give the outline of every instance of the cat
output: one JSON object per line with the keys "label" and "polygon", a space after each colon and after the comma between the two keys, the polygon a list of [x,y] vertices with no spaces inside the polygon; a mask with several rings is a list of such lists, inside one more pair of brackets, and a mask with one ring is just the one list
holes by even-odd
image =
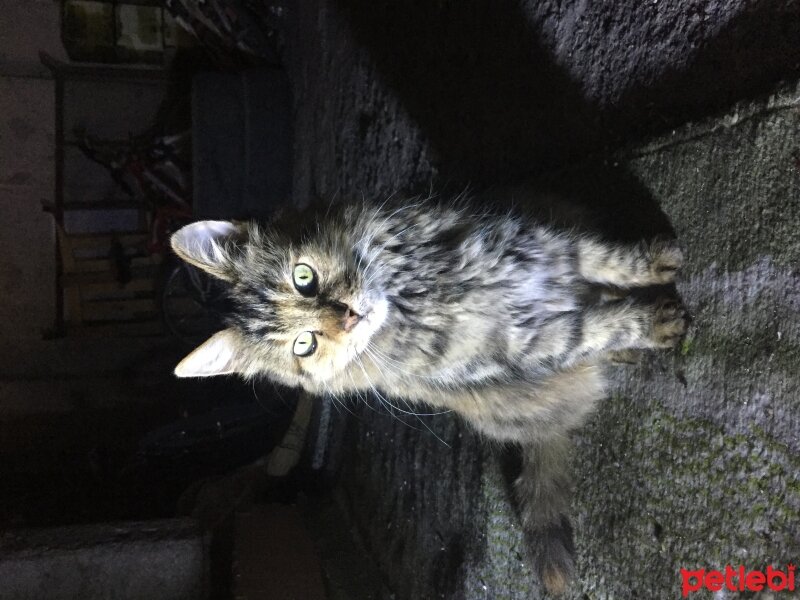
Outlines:
{"label": "cat", "polygon": [[567,517],[571,483],[569,472],[570,432],[579,426],[605,393],[603,363],[612,351],[674,347],[686,331],[687,319],[680,302],[668,296],[650,302],[627,296],[606,298],[597,291],[606,287],[621,290],[673,282],[684,257],[674,240],[660,239],[630,245],[611,243],[589,234],[558,230],[520,214],[479,211],[464,199],[451,203],[415,199],[389,205],[352,204],[338,209],[336,215],[309,221],[306,233],[294,236],[275,226],[206,220],[185,226],[172,236],[173,250],[187,262],[229,283],[232,308],[227,325],[178,364],[175,374],[182,378],[237,373],[247,378],[260,376],[316,394],[377,393],[456,412],[486,437],[522,447],[522,470],[514,485],[520,516],[542,582],[551,593],[563,593],[574,573],[572,531]]}

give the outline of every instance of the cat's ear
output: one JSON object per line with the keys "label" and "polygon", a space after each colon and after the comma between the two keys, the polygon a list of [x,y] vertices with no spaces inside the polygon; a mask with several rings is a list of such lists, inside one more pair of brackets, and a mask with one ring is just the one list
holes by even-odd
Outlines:
{"label": "cat's ear", "polygon": [[235,242],[243,240],[245,236],[244,225],[226,221],[214,221],[208,220],[195,222],[185,226],[172,235],[170,242],[175,253],[185,261],[199,268],[220,279],[230,281],[234,280],[234,273],[231,253],[236,247]]}
{"label": "cat's ear", "polygon": [[226,329],[215,334],[182,360],[175,369],[174,373],[178,377],[206,377],[234,373],[238,371],[242,363],[243,347],[242,341],[238,333],[230,329]]}

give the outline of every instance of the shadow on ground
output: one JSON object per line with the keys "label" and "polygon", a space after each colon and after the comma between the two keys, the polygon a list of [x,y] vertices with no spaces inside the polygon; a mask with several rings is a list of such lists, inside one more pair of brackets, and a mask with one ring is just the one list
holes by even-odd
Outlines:
{"label": "shadow on ground", "polygon": [[[480,188],[549,174],[541,184],[548,191],[562,194],[606,217],[603,227],[611,236],[636,238],[669,231],[668,221],[643,186],[622,166],[607,163],[605,157],[622,145],[663,132],[683,122],[719,112],[737,101],[756,97],[782,79],[800,74],[800,47],[794,41],[800,25],[800,9],[794,1],[768,0],[748,6],[746,2],[641,3],[632,1],[564,6],[557,2],[435,1],[398,2],[365,0],[337,0],[357,42],[367,49],[377,68],[432,143],[441,180],[456,188],[468,184]],[[559,168],[583,162],[580,178]],[[367,128],[369,115],[361,115]]]}

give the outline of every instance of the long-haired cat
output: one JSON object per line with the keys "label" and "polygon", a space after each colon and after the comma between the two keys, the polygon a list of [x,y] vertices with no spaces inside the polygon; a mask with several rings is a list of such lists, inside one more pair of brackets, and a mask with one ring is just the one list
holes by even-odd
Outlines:
{"label": "long-haired cat", "polygon": [[558,231],[519,215],[478,212],[466,202],[443,204],[416,199],[390,206],[350,205],[310,226],[296,237],[274,226],[218,221],[197,222],[181,229],[171,238],[174,251],[188,262],[229,283],[232,308],[227,329],[217,333],[177,365],[176,374],[185,378],[237,373],[247,377],[261,376],[317,394],[377,391],[383,394],[455,411],[479,431],[493,439],[521,445],[524,465],[515,486],[521,519],[544,585],[553,593],[563,592],[573,572],[572,534],[567,514],[571,481],[568,468],[569,432],[579,426],[605,392],[602,362],[613,350],[673,347],[686,330],[685,313],[677,302],[666,298],[653,302],[624,298],[603,301],[597,287],[624,289],[672,282],[683,258],[674,242],[662,240],[632,245],[611,244],[591,235]]}

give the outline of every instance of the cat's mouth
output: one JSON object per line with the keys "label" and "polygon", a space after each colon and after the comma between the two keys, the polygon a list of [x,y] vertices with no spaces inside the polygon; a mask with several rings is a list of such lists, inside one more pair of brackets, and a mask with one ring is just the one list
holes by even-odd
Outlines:
{"label": "cat's mouth", "polygon": [[388,302],[381,297],[371,302],[363,302],[355,303],[355,306],[348,306],[343,316],[342,325],[343,329],[349,335],[353,349],[359,354],[365,349],[386,320],[388,312]]}

